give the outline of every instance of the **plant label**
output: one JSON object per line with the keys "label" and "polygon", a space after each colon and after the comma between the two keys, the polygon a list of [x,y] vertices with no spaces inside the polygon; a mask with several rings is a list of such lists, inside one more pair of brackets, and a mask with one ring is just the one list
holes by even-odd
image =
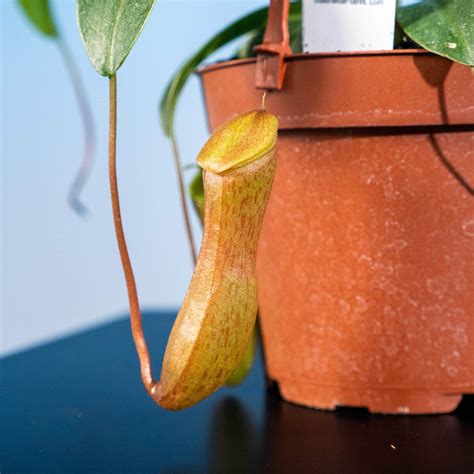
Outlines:
{"label": "plant label", "polygon": [[393,49],[394,39],[396,0],[303,0],[303,52],[324,52],[386,50]]}

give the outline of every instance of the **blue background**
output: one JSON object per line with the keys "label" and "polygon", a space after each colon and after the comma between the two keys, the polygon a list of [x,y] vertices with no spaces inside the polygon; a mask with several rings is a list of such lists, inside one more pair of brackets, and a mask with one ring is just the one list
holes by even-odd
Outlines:
{"label": "blue background", "polygon": [[[91,66],[83,49],[76,24],[74,1],[52,1],[57,23],[76,60],[92,106],[98,140],[96,161],[91,178],[83,193],[83,201],[92,212],[83,220],[70,210],[66,201],[67,192],[81,157],[83,142],[82,124],[69,79],[55,42],[38,34],[26,20],[13,0],[1,0],[2,70],[1,96],[2,204],[2,238],[1,351],[5,354],[119,316],[128,310],[125,288],[113,231],[107,173],[108,83]],[[180,63],[216,32],[240,16],[267,3],[263,1],[158,1],[144,31],[118,75],[118,168],[124,223],[143,308],[174,308],[180,305],[191,276],[192,268],[179,206],[179,199],[170,146],[158,125],[157,106],[165,85]],[[192,163],[208,134],[199,80],[194,76],[184,91],[177,110],[177,134],[184,163]],[[219,51],[211,60],[231,57],[238,45],[233,44]],[[196,238],[200,240],[200,226],[193,215]],[[194,172],[188,171],[188,181]]]}

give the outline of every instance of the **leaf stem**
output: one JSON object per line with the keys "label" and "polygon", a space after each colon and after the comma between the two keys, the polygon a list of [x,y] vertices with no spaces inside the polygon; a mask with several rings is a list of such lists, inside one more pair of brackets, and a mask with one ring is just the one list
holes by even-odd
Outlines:
{"label": "leaf stem", "polygon": [[87,212],[87,208],[80,201],[80,194],[90,174],[94,160],[96,145],[95,127],[90,107],[80,75],[69,49],[66,43],[62,37],[58,35],[57,42],[58,48],[71,80],[82,121],[84,130],[84,148],[80,166],[71,184],[68,194],[68,202],[78,215],[83,215]]}
{"label": "leaf stem", "polygon": [[115,230],[121,261],[126,282],[129,302],[132,333],[138,356],[140,361],[141,375],[143,383],[149,393],[154,384],[153,380],[149,353],[143,332],[142,321],[135,279],[128,251],[122,222],[118,189],[116,163],[116,139],[117,117],[117,96],[116,75],[109,77],[109,144],[108,148],[109,158],[109,171],[110,189]]}
{"label": "leaf stem", "polygon": [[184,184],[183,172],[182,171],[180,156],[175,135],[173,130],[170,135],[170,139],[172,146],[175,168],[176,174],[178,179],[180,198],[181,207],[186,229],[188,242],[194,266],[196,267],[197,257],[192,229],[191,225]]}

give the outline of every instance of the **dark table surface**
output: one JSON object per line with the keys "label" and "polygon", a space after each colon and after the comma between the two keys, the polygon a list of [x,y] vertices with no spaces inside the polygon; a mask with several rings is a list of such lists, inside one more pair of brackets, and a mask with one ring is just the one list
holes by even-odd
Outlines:
{"label": "dark table surface", "polygon": [[[197,406],[180,412],[166,412],[154,404],[147,396],[140,383],[137,358],[131,341],[128,319],[121,320],[1,360],[1,397],[0,420],[1,431],[0,468],[1,473],[22,472],[161,472],[167,473],[206,472],[231,473],[273,472],[382,473],[474,473],[474,398],[466,396],[455,414],[435,416],[375,416],[358,409],[343,409],[332,412],[317,411],[292,405],[281,400],[275,391],[266,391],[261,356],[244,384],[235,389],[224,388]],[[158,372],[166,341],[175,314],[169,311],[144,314],[145,329]]]}

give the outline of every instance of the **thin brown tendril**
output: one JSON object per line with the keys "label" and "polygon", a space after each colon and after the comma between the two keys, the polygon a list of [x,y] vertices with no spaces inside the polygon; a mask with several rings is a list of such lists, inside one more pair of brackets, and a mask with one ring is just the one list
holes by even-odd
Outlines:
{"label": "thin brown tendril", "polygon": [[112,206],[116,237],[127,287],[130,311],[130,315],[132,334],[140,362],[141,372],[141,378],[146,389],[150,394],[155,384],[153,380],[149,353],[143,332],[142,321],[134,275],[128,251],[122,223],[119,197],[117,181],[116,162],[116,138],[117,116],[117,98],[116,75],[110,77],[109,84],[110,117],[109,128],[109,145],[108,149],[109,157],[109,175]]}
{"label": "thin brown tendril", "polygon": [[190,250],[194,266],[196,266],[197,258],[196,250],[192,230],[189,213],[189,209],[187,203],[184,182],[179,151],[177,145],[176,137],[172,131],[170,138],[172,146],[175,168],[176,173],[178,180],[181,207],[186,229],[187,237]]}
{"label": "thin brown tendril", "polygon": [[80,194],[90,174],[94,160],[96,145],[96,140],[94,123],[93,118],[82,81],[72,56],[64,40],[60,36],[57,41],[58,47],[71,80],[82,121],[84,130],[84,146],[82,158],[80,166],[71,184],[68,194],[68,202],[77,214],[82,215],[87,214],[87,208],[80,202]]}

